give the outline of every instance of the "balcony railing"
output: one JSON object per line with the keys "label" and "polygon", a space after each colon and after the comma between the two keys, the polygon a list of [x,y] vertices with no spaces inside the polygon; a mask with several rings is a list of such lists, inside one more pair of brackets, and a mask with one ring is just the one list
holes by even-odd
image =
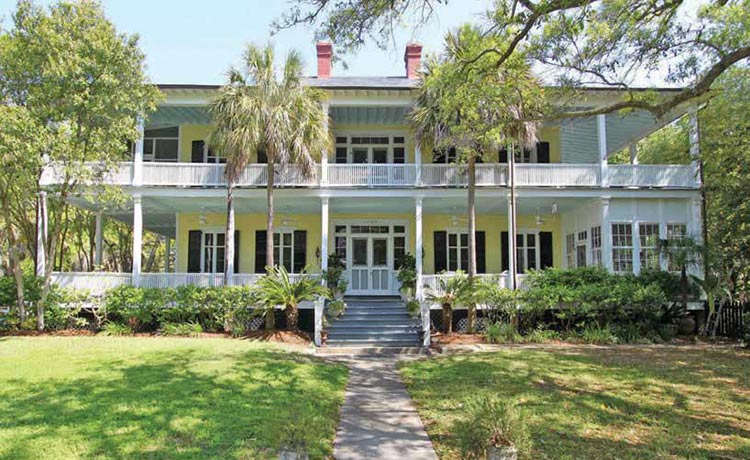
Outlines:
{"label": "balcony railing", "polygon": [[[274,177],[274,185],[281,187],[297,187],[412,188],[417,187],[438,188],[464,187],[468,185],[467,165],[438,164],[330,164],[323,175],[322,165],[317,165],[309,176],[304,175],[299,167],[292,165],[277,171]],[[225,166],[220,164],[145,162],[142,166],[141,185],[156,187],[226,187]],[[612,187],[696,188],[698,184],[692,165],[608,165],[605,181]],[[601,167],[597,164],[517,164],[515,171],[515,184],[520,187],[599,187],[603,184]],[[476,164],[476,186],[481,187],[503,187],[508,185],[508,168],[506,164]],[[133,181],[132,163],[119,163],[111,171],[96,171],[102,166],[91,163],[92,177],[103,177],[103,182],[112,185],[130,185]],[[239,187],[266,187],[268,180],[266,164],[250,164],[242,173],[235,184]],[[52,185],[61,183],[65,178],[63,169],[52,165],[44,170],[41,185]]]}

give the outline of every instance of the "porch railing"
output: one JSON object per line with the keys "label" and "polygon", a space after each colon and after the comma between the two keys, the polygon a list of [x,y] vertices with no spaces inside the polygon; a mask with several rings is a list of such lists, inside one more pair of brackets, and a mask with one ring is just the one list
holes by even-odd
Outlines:
{"label": "porch railing", "polygon": [[51,278],[51,282],[61,287],[70,289],[81,290],[87,290],[92,294],[99,295],[110,289],[125,285],[130,285],[132,276],[128,273],[90,272],[53,272]]}
{"label": "porch railing", "polygon": [[[456,275],[453,273],[442,273],[444,274],[430,275],[423,275],[422,278],[423,292],[426,294],[431,293],[437,296],[444,294],[443,284],[448,280]],[[497,274],[477,274],[476,276],[480,281],[485,282],[495,283],[504,288],[509,288],[509,277],[507,272],[503,273]],[[517,286],[520,290],[523,288],[526,275],[519,274],[516,278],[517,282]]]}
{"label": "porch railing", "polygon": [[[327,182],[323,182],[322,165],[316,165],[311,175],[305,176],[298,166],[291,165],[275,173],[274,184],[280,187],[398,187],[404,188],[421,187],[464,187],[468,185],[468,175],[466,165],[458,164],[426,164],[419,166],[415,164],[327,164]],[[143,186],[207,187],[226,187],[225,164],[143,162],[141,182]],[[615,187],[641,187],[694,188],[698,186],[693,167],[689,165],[608,165],[606,178],[609,185]],[[598,187],[602,184],[601,169],[598,164],[517,164],[515,178],[517,186],[542,187]],[[113,185],[132,185],[133,166],[131,162],[120,162],[108,171],[103,170],[101,164],[89,163],[91,182],[95,182],[94,178],[101,178],[102,182]],[[476,164],[476,184],[480,187],[505,187],[508,182],[508,169],[506,164]],[[265,164],[250,164],[240,175],[236,183],[237,187],[265,187],[268,181],[267,168]],[[51,165],[44,169],[40,185],[56,185],[65,180],[65,171],[59,165]]]}

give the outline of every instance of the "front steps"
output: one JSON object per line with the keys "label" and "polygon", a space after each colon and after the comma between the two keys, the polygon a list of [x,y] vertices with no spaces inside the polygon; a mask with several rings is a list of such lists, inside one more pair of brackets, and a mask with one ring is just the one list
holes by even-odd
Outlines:
{"label": "front steps", "polygon": [[408,316],[403,301],[398,297],[348,297],[344,299],[347,309],[341,318],[332,320],[328,330],[327,347],[397,347],[406,348],[419,347],[419,321]]}

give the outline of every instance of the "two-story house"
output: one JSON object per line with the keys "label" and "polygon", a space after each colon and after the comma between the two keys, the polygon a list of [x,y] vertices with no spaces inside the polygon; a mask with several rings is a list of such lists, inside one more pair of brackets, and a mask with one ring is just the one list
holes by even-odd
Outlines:
{"label": "two-story house", "polygon": [[[307,266],[313,273],[327,268],[327,253],[336,252],[345,260],[349,295],[398,295],[396,269],[405,253],[416,255],[419,286],[438,287],[437,280],[467,266],[468,259],[466,171],[451,154],[421,151],[406,118],[413,103],[422,46],[408,45],[403,77],[337,77],[331,73],[332,45],[317,43],[318,74],[306,83],[325,91],[327,98],[321,109],[327,113],[334,147],[320,162],[313,177],[303,177],[294,166],[276,172],[275,260],[295,274]],[[513,214],[509,213],[508,158],[503,150],[477,164],[477,271],[509,287],[522,282],[525,271],[547,267],[577,267],[597,264],[615,272],[637,272],[647,266],[668,266],[655,247],[657,239],[701,234],[701,196],[697,162],[691,165],[639,165],[634,143],[679,116],[692,117],[691,154],[698,154],[698,127],[694,108],[685,106],[670,119],[657,121],[647,113],[611,114],[544,124],[536,147],[519,154],[514,167],[516,206]],[[122,188],[130,199],[126,208],[105,215],[133,225],[133,273],[54,273],[55,283],[98,291],[122,284],[155,287],[222,284],[225,246],[226,190],[221,154],[206,147],[212,121],[206,107],[217,92],[218,86],[167,84],[160,86],[167,99],[145,122],[132,161],[122,163],[107,181]],[[266,158],[258,158],[243,174],[236,192],[235,284],[251,284],[264,272],[266,243]],[[174,245],[174,263],[166,273],[142,273],[141,244],[144,229],[163,235]],[[576,105],[583,107],[599,106],[620,98],[612,89],[589,89]],[[630,147],[630,164],[608,164],[608,157]],[[51,167],[42,182],[53,193],[58,180]],[[80,197],[73,203],[102,215],[96,204]],[[509,214],[516,216],[516,234],[510,236]],[[97,259],[101,260],[101,230],[97,236]]]}

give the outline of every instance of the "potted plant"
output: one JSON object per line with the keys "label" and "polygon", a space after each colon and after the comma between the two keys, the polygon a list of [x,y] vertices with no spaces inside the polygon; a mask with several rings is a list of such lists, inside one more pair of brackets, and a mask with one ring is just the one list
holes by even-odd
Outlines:
{"label": "potted plant", "polygon": [[332,299],[337,300],[343,299],[349,282],[344,278],[345,265],[344,261],[335,252],[328,255],[328,269],[323,272],[323,277],[327,286],[331,292]]}
{"label": "potted plant", "polygon": [[403,301],[407,301],[413,297],[416,289],[417,276],[416,267],[416,259],[412,254],[408,253],[403,256],[403,257],[397,269],[397,278],[401,286],[399,290]]}

